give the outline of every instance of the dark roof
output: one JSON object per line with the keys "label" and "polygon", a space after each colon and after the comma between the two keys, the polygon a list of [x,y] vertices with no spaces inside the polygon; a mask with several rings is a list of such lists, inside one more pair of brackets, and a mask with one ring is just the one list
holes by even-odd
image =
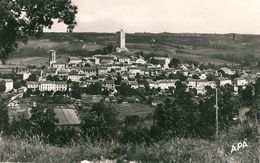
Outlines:
{"label": "dark roof", "polygon": [[84,71],[96,71],[98,69],[95,67],[82,67],[81,69]]}
{"label": "dark roof", "polygon": [[67,74],[70,75],[79,75],[77,74],[79,73],[74,70],[72,70],[72,71]]}
{"label": "dark roof", "polygon": [[55,115],[58,120],[58,121],[57,125],[79,125],[80,123],[80,121],[77,115],[76,114],[75,110],[71,109],[54,109]]}

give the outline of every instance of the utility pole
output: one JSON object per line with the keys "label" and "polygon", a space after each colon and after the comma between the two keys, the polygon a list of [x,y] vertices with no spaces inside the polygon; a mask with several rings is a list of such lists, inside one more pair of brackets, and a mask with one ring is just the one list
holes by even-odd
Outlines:
{"label": "utility pole", "polygon": [[216,113],[216,136],[215,134],[217,140],[218,138],[219,127],[218,116],[218,99],[217,86],[216,89],[216,101],[215,105]]}

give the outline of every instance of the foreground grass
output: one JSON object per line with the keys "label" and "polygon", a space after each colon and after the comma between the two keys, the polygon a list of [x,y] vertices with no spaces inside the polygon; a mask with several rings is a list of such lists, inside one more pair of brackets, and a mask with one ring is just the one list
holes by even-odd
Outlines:
{"label": "foreground grass", "polygon": [[168,141],[162,141],[149,146],[145,145],[136,145],[130,144],[124,145],[112,142],[92,143],[81,143],[85,145],[73,145],[69,147],[57,147],[44,144],[37,140],[29,142],[17,139],[3,139],[0,144],[0,161],[17,162],[79,162],[83,160],[97,161],[103,158],[120,162],[123,161],[154,162],[199,162],[197,163],[205,162],[209,163],[214,162],[233,162],[258,163],[259,151],[258,142],[247,142],[248,146],[245,148],[231,154],[230,153],[232,145],[238,143],[236,142],[219,141],[213,142],[204,140],[186,139],[176,139]]}

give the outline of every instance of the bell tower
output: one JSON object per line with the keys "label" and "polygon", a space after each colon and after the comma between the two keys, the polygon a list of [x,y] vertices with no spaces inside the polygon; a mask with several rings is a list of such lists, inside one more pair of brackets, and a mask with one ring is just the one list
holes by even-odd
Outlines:
{"label": "bell tower", "polygon": [[50,50],[49,54],[50,53],[49,59],[49,63],[50,65],[49,66],[51,67],[53,63],[56,63],[56,51],[54,50]]}

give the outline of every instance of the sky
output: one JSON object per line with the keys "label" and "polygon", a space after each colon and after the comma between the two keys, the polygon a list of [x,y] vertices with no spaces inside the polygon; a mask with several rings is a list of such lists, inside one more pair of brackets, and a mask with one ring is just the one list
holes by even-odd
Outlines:
{"label": "sky", "polygon": [[[77,25],[73,32],[115,32],[122,28],[128,33],[143,32],[147,32],[158,33],[162,32],[183,33],[233,33],[256,34],[260,34],[260,0],[72,0],[73,3],[78,6],[78,13],[76,17]],[[52,29],[45,31],[58,32],[66,32],[66,25],[55,23]]]}

